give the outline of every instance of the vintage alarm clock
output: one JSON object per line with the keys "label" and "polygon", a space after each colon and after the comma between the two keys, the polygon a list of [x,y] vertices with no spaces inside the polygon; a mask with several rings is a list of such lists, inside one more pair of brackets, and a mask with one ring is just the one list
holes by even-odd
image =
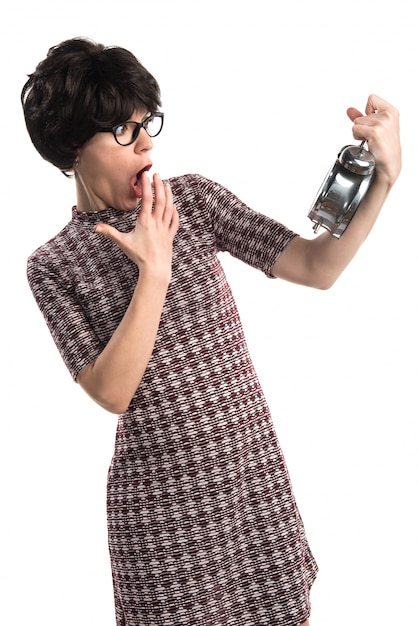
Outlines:
{"label": "vintage alarm clock", "polygon": [[328,230],[334,237],[339,238],[344,233],[357,209],[368,190],[374,174],[375,160],[373,156],[365,147],[365,140],[359,146],[349,145],[342,148],[333,166],[324,181],[313,203],[308,216],[314,224],[313,228],[316,233],[321,226]]}

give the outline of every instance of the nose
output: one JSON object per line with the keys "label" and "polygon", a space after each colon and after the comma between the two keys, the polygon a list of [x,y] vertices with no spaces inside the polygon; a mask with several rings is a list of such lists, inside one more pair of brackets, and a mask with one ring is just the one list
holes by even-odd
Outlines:
{"label": "nose", "polygon": [[144,128],[140,128],[140,131],[136,140],[134,144],[136,152],[149,151],[153,149],[153,143],[152,139],[145,130]]}

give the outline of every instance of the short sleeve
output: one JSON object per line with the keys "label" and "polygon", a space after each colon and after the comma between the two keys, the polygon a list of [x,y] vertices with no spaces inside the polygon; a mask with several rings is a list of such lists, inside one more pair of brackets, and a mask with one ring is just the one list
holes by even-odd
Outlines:
{"label": "short sleeve", "polygon": [[87,320],[81,307],[76,298],[70,281],[66,278],[65,273],[59,273],[45,260],[35,254],[28,258],[27,269],[27,276],[29,284],[38,306],[42,313],[55,343],[67,367],[75,381],[82,368],[97,358],[103,347]]}
{"label": "short sleeve", "polygon": [[209,212],[215,234],[216,241],[219,251],[225,251],[253,267],[264,272],[268,277],[272,277],[271,269],[278,257],[287,245],[297,234],[272,218],[251,209],[226,188],[203,177],[199,177],[199,186]]}

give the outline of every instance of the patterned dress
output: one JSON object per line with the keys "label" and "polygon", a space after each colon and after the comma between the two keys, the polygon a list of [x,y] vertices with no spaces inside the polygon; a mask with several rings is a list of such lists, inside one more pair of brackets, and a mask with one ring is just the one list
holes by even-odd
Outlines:
{"label": "patterned dress", "polygon": [[[114,453],[108,477],[108,536],[115,596],[117,626],[297,626],[309,616],[309,591],[318,570],[307,541],[270,414],[248,352],[235,302],[218,258],[219,251],[226,251],[268,275],[273,263],[295,234],[270,218],[253,211],[222,186],[195,174],[170,179],[181,224],[174,243],[172,276],[152,357],[139,387],[127,411],[119,416]],[[28,278],[35,297],[64,360],[73,377],[100,354],[124,315],[138,278],[138,269],[114,243],[93,232],[93,224],[103,220],[125,232],[133,229],[139,208],[129,213],[116,210],[73,214],[72,219],[57,236],[34,252],[28,260]]]}

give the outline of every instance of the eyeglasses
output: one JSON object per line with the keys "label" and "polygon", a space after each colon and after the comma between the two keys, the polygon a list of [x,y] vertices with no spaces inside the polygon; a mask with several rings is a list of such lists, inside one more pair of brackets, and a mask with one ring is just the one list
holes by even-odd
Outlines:
{"label": "eyeglasses", "polygon": [[150,137],[156,137],[162,130],[164,118],[164,113],[160,112],[152,114],[142,122],[128,121],[114,126],[110,128],[102,128],[97,131],[100,132],[111,132],[113,135],[117,143],[122,146],[127,146],[133,143],[137,138],[142,127]]}

